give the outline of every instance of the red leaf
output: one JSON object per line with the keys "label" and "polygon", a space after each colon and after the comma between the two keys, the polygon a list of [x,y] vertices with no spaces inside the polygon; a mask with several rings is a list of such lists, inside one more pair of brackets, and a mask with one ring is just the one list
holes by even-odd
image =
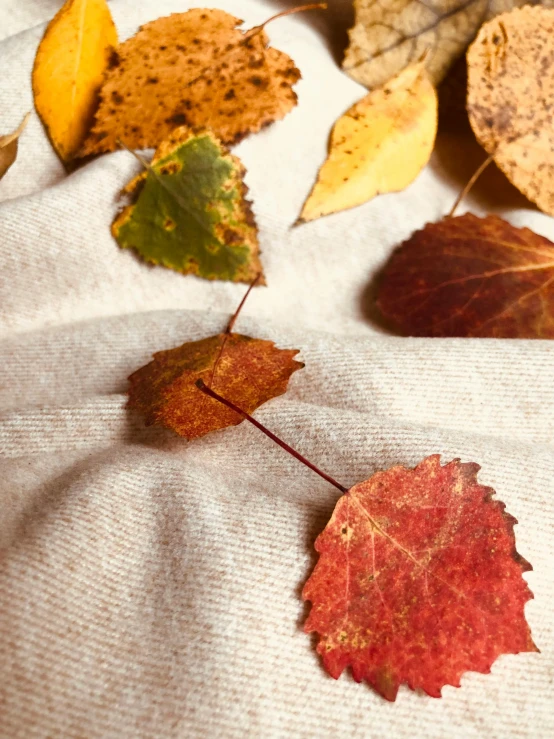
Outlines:
{"label": "red leaf", "polygon": [[453,218],[446,218],[437,223],[428,224],[400,246],[386,265],[376,301],[383,315],[407,335],[441,337],[554,338],[554,243],[526,228],[518,229],[494,215],[481,219],[471,214]]}
{"label": "red leaf", "polygon": [[329,674],[336,679],[348,665],[356,681],[366,680],[384,697],[393,701],[402,682],[438,698],[444,685],[458,686],[465,671],[488,673],[494,660],[501,654],[537,651],[524,616],[524,604],[533,596],[521,574],[532,567],[516,552],[513,528],[516,520],[504,511],[504,504],[491,498],[494,491],[477,483],[477,464],[455,461],[441,467],[439,455],[430,456],[412,470],[397,466],[352,487],[338,502],[330,522],[314,544],[321,557],[303,590],[303,597],[313,603],[304,631],[319,633],[318,651]]}
{"label": "red leaf", "polygon": [[197,438],[213,431],[243,422],[243,417],[202,393],[194,384],[200,379],[229,398],[250,413],[267,401],[285,392],[291,374],[305,365],[293,359],[299,350],[284,350],[277,348],[273,342],[233,333],[222,333],[199,341],[186,343],[182,346],[155,353],[152,361],[129,376],[129,406],[145,414],[146,425],[162,425],[189,439]]}

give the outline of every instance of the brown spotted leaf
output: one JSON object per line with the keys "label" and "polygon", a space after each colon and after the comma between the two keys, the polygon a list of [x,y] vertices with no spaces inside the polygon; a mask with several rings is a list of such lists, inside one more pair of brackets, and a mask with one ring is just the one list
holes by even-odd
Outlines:
{"label": "brown spotted leaf", "polygon": [[477,483],[478,465],[455,460],[441,467],[438,454],[424,459],[414,470],[398,466],[378,473],[348,490],[338,501],[329,523],[314,544],[320,558],[302,593],[313,604],[304,631],[317,632],[319,639],[317,649],[329,674],[336,679],[349,666],[356,681],[366,680],[381,696],[394,701],[401,683],[439,698],[444,685],[459,686],[462,675],[469,670],[487,674],[498,655],[537,651],[524,615],[524,605],[533,596],[521,574],[532,568],[516,551],[513,529],[516,520],[505,511],[505,505],[493,498],[494,491]]}
{"label": "brown spotted leaf", "polygon": [[471,125],[478,140],[511,182],[544,212],[554,216],[554,10],[541,7],[524,7],[498,17],[483,26],[468,52],[468,91],[467,106]]}
{"label": "brown spotted leaf", "polygon": [[395,251],[384,269],[377,297],[377,304],[383,316],[406,335],[441,337],[554,338],[554,243],[526,228],[517,229],[496,215],[482,219],[470,214],[429,224],[415,233]]}
{"label": "brown spotted leaf", "polygon": [[209,127],[226,144],[234,143],[287,114],[296,104],[297,98],[291,87],[301,77],[292,60],[285,54],[268,46],[268,38],[263,30],[246,34],[236,28],[242,21],[221,10],[194,9],[187,12],[164,17],[144,25],[135,36],[118,46],[100,92],[100,103],[92,130],[82,150],[81,155],[95,154],[116,149],[120,140],[130,148],[154,147],[178,125]]}
{"label": "brown spotted leaf", "polygon": [[279,350],[273,342],[233,333],[222,333],[199,341],[185,343],[180,347],[155,353],[152,362],[133,373],[129,379],[129,406],[144,414],[147,425],[161,425],[188,439],[194,439],[216,430],[241,423],[244,418],[203,393],[195,384],[199,379],[249,413],[267,401],[285,392],[291,374],[305,365],[293,359],[299,350]]}

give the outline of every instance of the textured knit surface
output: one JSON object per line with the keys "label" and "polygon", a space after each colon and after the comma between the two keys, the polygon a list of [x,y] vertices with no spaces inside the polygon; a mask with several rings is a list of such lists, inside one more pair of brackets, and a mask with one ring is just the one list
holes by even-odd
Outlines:
{"label": "textured knit surface", "polygon": [[[492,486],[516,518],[517,549],[535,568],[525,575],[536,597],[525,608],[540,653],[500,657],[490,675],[466,674],[459,689],[445,687],[441,701],[402,689],[391,705],[345,674],[336,682],[326,675],[302,626],[306,611],[299,593],[315,562],[313,543],[332,511],[338,492],[246,424],[189,443],[144,425],[125,409],[126,378],[156,351],[221,331],[245,287],[206,281],[143,265],[132,253],[118,249],[109,232],[120,189],[138,169],[127,151],[103,156],[67,177],[34,114],[21,141],[19,159],[0,184],[0,550],[0,736],[4,739],[115,739],[203,737],[431,737],[554,737],[554,352],[551,342],[405,339],[388,335],[374,323],[370,307],[373,278],[395,245],[426,222],[443,216],[480,157],[476,145],[463,138],[442,136],[432,162],[406,192],[379,198],[355,210],[291,229],[323,158],[332,122],[365,92],[338,69],[333,53],[349,11],[348,4],[336,2],[328,15],[289,17],[267,28],[273,43],[293,57],[305,78],[298,85],[299,105],[286,119],[235,147],[248,170],[247,179],[258,223],[268,287],[254,290],[236,329],[300,351],[306,368],[293,376],[288,393],[262,407],[255,415],[346,486],[392,464],[414,465],[430,452],[481,464],[480,482]],[[32,105],[30,74],[36,47],[60,0],[21,0],[0,4],[0,132],[10,131]],[[492,170],[464,205],[480,215],[491,209],[554,240],[554,221],[538,212]],[[193,6],[186,0],[114,0],[111,6],[121,39],[130,36],[142,22]],[[254,25],[286,4],[248,0],[211,1]]]}

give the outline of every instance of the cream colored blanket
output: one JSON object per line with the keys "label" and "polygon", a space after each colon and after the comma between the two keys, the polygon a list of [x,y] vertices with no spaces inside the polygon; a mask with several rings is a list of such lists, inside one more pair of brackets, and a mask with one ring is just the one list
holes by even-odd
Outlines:
{"label": "cream colored blanket", "polygon": [[[289,392],[256,412],[257,417],[347,486],[393,464],[413,465],[432,452],[482,464],[481,482],[493,486],[517,520],[518,551],[535,566],[526,576],[535,596],[525,610],[541,653],[500,657],[490,675],[466,674],[459,689],[446,687],[440,701],[402,689],[392,705],[344,674],[337,682],[326,675],[302,625],[306,612],[299,593],[315,562],[313,543],[332,511],[338,492],[246,424],[191,442],[145,428],[125,410],[126,377],[156,351],[221,331],[245,287],[209,282],[146,266],[114,243],[109,231],[118,192],[138,167],[127,151],[106,155],[66,177],[34,113],[20,144],[20,158],[0,184],[0,511],[0,736],[7,739],[117,739],[203,737],[373,737],[410,738],[554,737],[554,439],[554,344],[542,341],[418,340],[387,336],[371,322],[371,279],[396,244],[421,225],[444,214],[480,156],[474,144],[443,136],[433,161],[409,189],[339,215],[291,230],[324,155],[332,121],[365,92],[337,68],[332,48],[350,8],[338,2],[329,14],[287,18],[269,27],[272,43],[292,55],[302,72],[298,107],[283,120],[234,149],[246,165],[269,287],[254,290],[236,330],[300,349],[306,368],[293,376]],[[8,132],[32,106],[30,75],[36,46],[61,0],[2,0],[0,11],[0,132]],[[479,214],[492,210],[554,239],[554,220],[539,213],[492,172],[464,206]],[[189,0],[116,0],[110,4],[122,39],[147,20],[194,6]],[[254,25],[285,4],[248,0],[210,0]]]}

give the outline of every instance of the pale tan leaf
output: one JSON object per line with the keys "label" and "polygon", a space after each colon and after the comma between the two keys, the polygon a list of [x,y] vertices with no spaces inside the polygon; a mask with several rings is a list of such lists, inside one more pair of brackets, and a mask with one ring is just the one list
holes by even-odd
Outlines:
{"label": "pale tan leaf", "polygon": [[554,10],[540,7],[524,7],[498,17],[484,25],[468,52],[468,111],[471,125],[478,140],[513,184],[527,197],[548,214],[554,215]]}
{"label": "pale tan leaf", "polygon": [[[345,71],[354,79],[370,88],[382,84],[405,67],[419,59],[424,51],[430,51],[427,69],[433,82],[437,85],[444,77],[453,62],[461,55],[472,40],[483,22],[499,14],[523,5],[526,0],[435,0],[432,4],[416,0],[353,0],[356,14],[354,27],[349,31],[350,41],[343,64]],[[554,0],[546,0],[542,4],[546,6],[554,6]]]}
{"label": "pale tan leaf", "polygon": [[0,179],[2,178],[17,158],[18,144],[19,138],[27,124],[30,114],[31,113],[27,113],[18,127],[12,133],[4,135],[0,135]]}

